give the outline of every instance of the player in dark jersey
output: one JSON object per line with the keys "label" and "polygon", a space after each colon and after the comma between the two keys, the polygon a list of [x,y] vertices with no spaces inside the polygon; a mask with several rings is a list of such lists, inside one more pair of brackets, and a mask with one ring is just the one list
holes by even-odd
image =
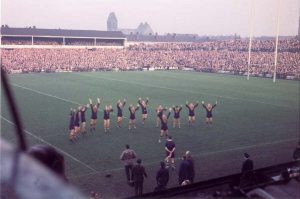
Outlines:
{"label": "player in dark jersey", "polygon": [[110,105],[106,105],[103,111],[104,115],[103,114],[104,124],[103,122],[104,128],[104,132],[106,132],[110,130],[110,113],[113,112],[112,106]]}
{"label": "player in dark jersey", "polygon": [[195,114],[194,112],[196,107],[198,107],[198,102],[197,100],[196,104],[190,103],[187,101],[186,102],[186,107],[187,107],[189,112],[188,117],[188,122],[189,126],[193,124],[195,121]]}
{"label": "player in dark jersey", "polygon": [[142,124],[144,124],[146,119],[147,119],[147,107],[149,100],[148,96],[146,99],[146,101],[141,99],[142,98],[138,98],[138,104],[140,105],[142,112]]}
{"label": "player in dark jersey", "polygon": [[89,101],[91,109],[91,116],[90,129],[91,131],[95,131],[96,129],[97,114],[100,104],[100,98],[97,98],[97,104],[93,105],[92,102],[92,101],[90,98]]}
{"label": "player in dark jersey", "polygon": [[120,128],[122,124],[123,118],[123,109],[126,103],[126,99],[124,99],[123,102],[120,100],[118,100],[117,105],[117,127]]}
{"label": "player in dark jersey", "polygon": [[75,134],[76,138],[78,138],[80,131],[80,112],[79,114],[80,110],[78,106],[77,110],[75,110],[75,117],[74,122],[75,130]]}
{"label": "player in dark jersey", "polygon": [[175,154],[175,145],[174,141],[173,141],[171,136],[168,136],[165,146],[166,156],[165,160],[166,162],[166,168],[170,168],[169,167],[171,161],[171,165],[174,170],[175,168],[175,160],[174,162]]}
{"label": "player in dark jersey", "polygon": [[163,114],[164,109],[162,112],[163,113],[159,115],[160,120],[161,124],[160,136],[158,141],[160,144],[162,137],[167,137],[168,135],[168,119],[170,116],[172,109],[170,108],[168,113],[167,115]]}
{"label": "player in dark jersey", "polygon": [[75,126],[74,122],[75,118],[75,110],[71,108],[69,116],[70,117],[69,120],[69,137],[70,141],[74,141],[76,140],[75,133]]}
{"label": "player in dark jersey", "polygon": [[173,128],[176,128],[177,125],[179,129],[181,126],[180,117],[180,113],[182,109],[182,105],[178,106],[174,106],[174,104],[172,108],[174,113],[173,124]]}
{"label": "player in dark jersey", "polygon": [[136,129],[135,122],[136,117],[135,116],[135,112],[139,109],[139,105],[136,106],[138,107],[134,107],[131,103],[129,106],[130,117],[129,118],[129,125],[128,129],[131,130],[133,126],[134,129]]}
{"label": "player in dark jersey", "polygon": [[167,108],[163,108],[162,105],[160,105],[155,109],[157,110],[155,110],[157,114],[156,122],[156,126],[158,129],[160,122],[160,116],[162,116],[163,112],[163,111],[167,110]]}
{"label": "player in dark jersey", "polygon": [[87,106],[81,106],[80,109],[81,127],[81,133],[84,134],[86,133],[86,118],[85,114],[87,110],[87,109],[89,106],[89,104],[85,105]]}
{"label": "player in dark jersey", "polygon": [[202,102],[202,105],[203,107],[206,111],[206,124],[212,124],[213,120],[212,110],[215,108],[218,102],[216,101],[214,105],[212,106],[209,102],[206,106],[203,100]]}

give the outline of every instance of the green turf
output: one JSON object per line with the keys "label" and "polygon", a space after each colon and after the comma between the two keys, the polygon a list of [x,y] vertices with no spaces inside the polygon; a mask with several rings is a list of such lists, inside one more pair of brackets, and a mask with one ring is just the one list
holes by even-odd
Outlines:
{"label": "green turf", "polygon": [[[250,153],[255,162],[255,169],[291,160],[292,151],[299,139],[299,81],[278,80],[274,85],[271,79],[251,78],[248,82],[245,77],[191,72],[156,71],[154,72],[111,72],[77,73],[33,74],[10,75],[9,78],[15,95],[25,128],[29,132],[69,154],[65,154],[67,175],[72,183],[79,187],[84,193],[94,189],[107,197],[125,197],[133,194],[133,189],[126,185],[125,176],[119,156],[125,144],[130,144],[142,159],[149,176],[145,183],[145,192],[152,191],[155,185],[155,173],[158,168],[159,163],[164,157],[164,143],[158,144],[159,129],[155,128],[155,107],[160,104],[167,106],[184,104],[186,100],[191,101],[202,101],[214,103],[217,98],[219,103],[214,110],[214,125],[210,127],[204,124],[205,111],[201,107],[196,110],[197,123],[192,127],[187,127],[187,111],[185,107],[182,112],[182,129],[169,129],[176,144],[176,154],[178,159],[187,150],[191,151],[195,158],[197,170],[196,180],[198,181],[239,172],[242,159],[242,153],[246,151]],[[126,98],[128,102],[124,110],[124,115],[128,116],[128,105],[137,103],[137,97],[150,97],[149,117],[144,126],[141,125],[140,112],[138,114],[137,129],[129,132],[127,128],[127,117],[121,130],[116,128],[116,115],[111,115],[112,124],[111,133],[105,134],[103,130],[102,119],[102,114],[100,110],[96,133],[88,135],[75,144],[70,143],[68,139],[68,119],[69,109],[78,105],[71,103],[87,104],[89,96],[95,100],[97,96],[103,99],[101,109],[105,103],[114,105],[118,99]],[[1,136],[14,143],[13,126],[5,120],[11,120],[6,107],[6,103],[2,91],[1,114]],[[44,143],[31,135],[27,135],[27,139],[30,145]],[[171,171],[170,187],[177,185],[176,171]],[[113,174],[111,178],[104,178],[107,173]],[[89,110],[86,117],[90,116]]]}

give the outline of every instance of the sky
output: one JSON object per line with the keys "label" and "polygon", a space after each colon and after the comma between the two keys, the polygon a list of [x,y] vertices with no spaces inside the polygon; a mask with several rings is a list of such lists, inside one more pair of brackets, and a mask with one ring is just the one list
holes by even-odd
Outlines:
{"label": "sky", "polygon": [[118,28],[135,28],[142,22],[148,22],[154,31],[160,34],[173,33],[207,35],[207,36],[218,35],[230,35],[237,34],[243,37],[249,36],[251,24],[253,21],[253,36],[275,36],[276,30],[277,2],[279,1],[279,35],[295,36],[298,32],[300,4],[300,0],[1,0],[1,24],[7,24],[11,27],[22,27],[35,26],[39,28],[83,29],[84,30],[106,30],[106,24],[107,18],[110,12],[115,12],[118,20]]}

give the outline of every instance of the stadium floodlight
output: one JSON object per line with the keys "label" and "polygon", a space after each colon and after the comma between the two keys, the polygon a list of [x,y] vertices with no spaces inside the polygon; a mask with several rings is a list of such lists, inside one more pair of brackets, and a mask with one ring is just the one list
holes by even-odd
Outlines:
{"label": "stadium floodlight", "polygon": [[274,66],[273,82],[275,83],[276,81],[276,77],[277,63],[278,49],[278,45],[279,29],[279,24],[280,6],[281,0],[278,0],[277,3],[277,10],[276,25],[276,38],[275,51]]}
{"label": "stadium floodlight", "polygon": [[250,15],[250,27],[249,44],[248,60],[247,73],[247,80],[249,80],[250,74],[251,59],[251,55],[252,41],[253,34],[254,18],[254,3],[253,1],[255,0],[251,0]]}

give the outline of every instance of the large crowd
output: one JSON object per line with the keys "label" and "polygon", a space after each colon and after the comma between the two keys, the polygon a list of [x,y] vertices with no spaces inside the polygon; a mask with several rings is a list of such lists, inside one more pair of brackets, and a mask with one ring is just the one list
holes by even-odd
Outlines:
{"label": "large crowd", "polygon": [[[243,74],[247,71],[248,63],[248,40],[241,39],[237,40],[214,41],[187,43],[144,43],[134,44],[122,49],[112,48],[88,48],[82,49],[74,48],[70,49],[60,48],[51,49],[37,48],[26,48],[2,49],[2,67],[8,72],[12,72],[16,70],[24,72],[33,72],[78,71],[109,70],[116,68],[120,70],[134,70],[144,68],[168,69],[173,68],[179,69],[186,68],[194,68],[195,70],[215,72],[226,71]],[[279,41],[278,48],[278,52],[277,73],[287,76],[295,76],[299,77],[300,71],[300,43],[299,39],[287,39]],[[273,74],[274,66],[274,58],[275,40],[254,40],[252,44],[251,62],[250,71],[251,75],[269,74]]]}

